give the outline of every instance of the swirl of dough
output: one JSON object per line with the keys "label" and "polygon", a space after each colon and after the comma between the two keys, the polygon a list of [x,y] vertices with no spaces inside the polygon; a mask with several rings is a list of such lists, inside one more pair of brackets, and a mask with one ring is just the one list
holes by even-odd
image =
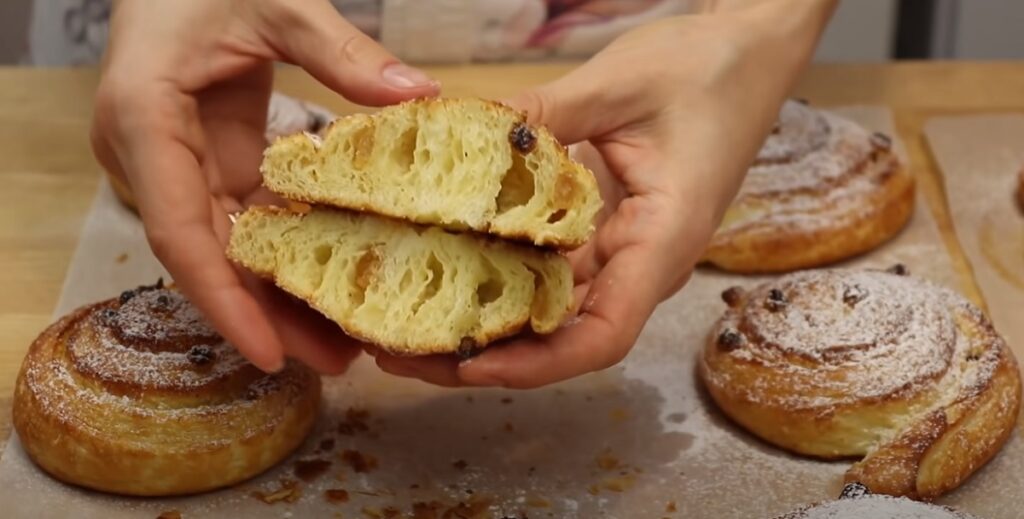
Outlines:
{"label": "swirl of dough", "polygon": [[1015,358],[980,310],[949,290],[905,275],[905,270],[889,271],[820,270],[790,274],[747,291],[735,287],[722,294],[729,308],[716,324],[700,359],[701,375],[712,396],[726,414],[758,436],[791,451],[822,458],[865,457],[848,472],[848,478],[866,483],[874,492],[930,498],[952,489],[998,451],[1015,423],[1021,394]]}
{"label": "swirl of dough", "polygon": [[894,235],[908,220],[913,208],[913,180],[893,152],[891,139],[884,134],[870,132],[854,122],[794,101],[789,101],[783,106],[776,124],[749,170],[739,193],[729,208],[705,255],[705,260],[724,269],[741,272],[778,272],[823,265],[870,250]]}
{"label": "swirl of dough", "polygon": [[134,495],[166,495],[198,492],[229,485],[256,475],[283,458],[302,442],[314,422],[320,391],[319,377],[304,367],[292,364],[278,374],[264,374],[246,361],[208,325],[199,312],[178,292],[158,285],[126,291],[120,297],[78,309],[51,326],[33,343],[24,361],[16,386],[13,420],[28,455],[47,472],[61,480],[99,490]]}

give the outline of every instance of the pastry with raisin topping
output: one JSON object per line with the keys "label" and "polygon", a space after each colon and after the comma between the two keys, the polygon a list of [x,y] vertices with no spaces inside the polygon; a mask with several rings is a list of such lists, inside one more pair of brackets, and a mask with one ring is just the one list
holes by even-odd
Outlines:
{"label": "pastry with raisin topping", "polygon": [[13,407],[13,422],[25,451],[40,468],[61,481],[105,492],[143,496],[159,496],[197,493],[231,485],[259,474],[290,454],[307,437],[317,414],[321,387],[318,375],[294,362],[276,374],[265,374],[250,364],[212,329],[198,311],[178,291],[157,285],[126,291],[116,298],[81,307],[48,327],[30,346],[17,379]]}
{"label": "pastry with raisin topping", "polygon": [[846,481],[858,481],[874,492],[928,500],[954,489],[997,454],[1012,432],[1020,408],[1021,386],[1016,361],[1009,347],[980,309],[950,290],[910,276],[904,267],[885,270],[817,270],[790,274],[749,289],[733,288],[722,294],[728,308],[714,327],[698,361],[700,377],[723,412],[749,431],[768,442],[796,453],[825,459],[860,458],[846,473]]}

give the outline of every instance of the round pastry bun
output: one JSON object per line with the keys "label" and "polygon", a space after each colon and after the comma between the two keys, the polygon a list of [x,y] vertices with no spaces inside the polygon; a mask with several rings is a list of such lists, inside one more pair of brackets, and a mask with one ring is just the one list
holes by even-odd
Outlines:
{"label": "round pastry bun", "polygon": [[699,372],[712,397],[726,415],[760,438],[792,452],[827,459],[862,457],[846,474],[847,481],[859,481],[877,493],[931,499],[955,488],[996,454],[1012,431],[1018,415],[1021,388],[1016,361],[1008,347],[979,309],[952,291],[906,275],[905,268],[891,271],[820,270],[789,274],[746,291],[733,287],[722,294],[729,308],[714,327],[699,360]]}
{"label": "round pastry bun", "polygon": [[778,519],[976,519],[972,516],[947,507],[923,503],[905,498],[870,493],[866,487],[858,483],[850,483],[845,486],[839,499],[801,508],[777,518]]}
{"label": "round pastry bun", "polygon": [[871,250],[896,235],[909,219],[914,208],[914,180],[893,152],[891,139],[882,133],[872,133],[853,122],[828,112],[816,110],[800,102],[789,101],[784,104],[775,127],[760,151],[737,196],[727,211],[704,256],[704,261],[725,270],[742,273],[772,273],[824,266]]}
{"label": "round pastry bun", "polygon": [[51,325],[31,346],[16,381],[12,420],[27,454],[38,466],[61,481],[105,492],[143,496],[158,496],[197,493],[231,485],[257,475],[284,458],[303,442],[315,422],[320,398],[320,378],[307,368],[292,363],[279,373],[267,375],[244,360],[231,345],[223,341],[179,292],[156,285],[123,292],[120,297],[80,308]]}

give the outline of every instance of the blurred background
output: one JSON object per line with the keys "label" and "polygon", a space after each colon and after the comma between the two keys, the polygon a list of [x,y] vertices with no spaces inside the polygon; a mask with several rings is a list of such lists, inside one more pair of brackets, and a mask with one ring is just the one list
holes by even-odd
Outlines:
{"label": "blurred background", "polygon": [[[378,39],[396,53],[409,61],[454,63],[477,61],[583,58],[626,29],[653,18],[690,10],[701,0],[332,0],[342,13],[365,32]],[[1024,0],[843,0],[817,54],[817,61],[880,61],[892,59],[1011,59],[1024,57]],[[96,61],[106,41],[109,0],[0,0],[0,64],[55,66],[92,64]]]}

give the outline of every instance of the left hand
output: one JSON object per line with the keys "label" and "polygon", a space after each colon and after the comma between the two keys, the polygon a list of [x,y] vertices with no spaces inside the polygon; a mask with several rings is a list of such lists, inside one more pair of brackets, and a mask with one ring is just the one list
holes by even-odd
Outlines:
{"label": "left hand", "polygon": [[[523,336],[484,350],[479,356],[461,362],[450,355],[407,359],[376,352],[376,362],[384,371],[447,386],[470,385],[521,388],[537,387],[615,365],[627,355],[656,306],[684,286],[774,120],[799,70],[806,64],[824,21],[801,23],[799,12],[814,2],[793,0],[796,4],[784,1],[733,12],[666,19],[623,35],[588,62],[556,82],[525,92],[509,103],[529,114],[531,122],[546,125],[563,142],[573,143],[588,140],[604,162],[595,168],[605,206],[596,234],[589,243],[569,255],[574,267],[579,316],[548,336]],[[808,31],[802,46],[791,32]]]}

